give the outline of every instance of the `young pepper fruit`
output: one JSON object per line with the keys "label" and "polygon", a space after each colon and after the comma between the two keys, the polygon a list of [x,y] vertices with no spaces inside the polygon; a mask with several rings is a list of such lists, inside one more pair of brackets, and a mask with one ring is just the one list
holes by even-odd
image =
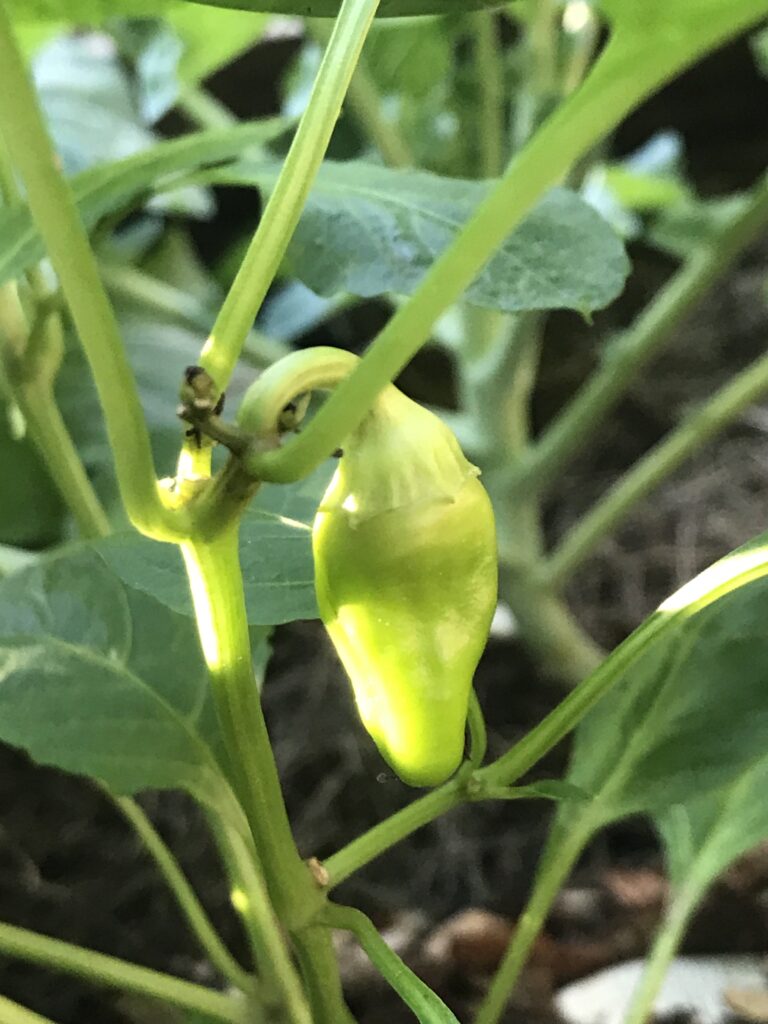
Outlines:
{"label": "young pepper fruit", "polygon": [[403,781],[415,786],[435,786],[452,776],[462,760],[469,699],[474,672],[486,642],[497,597],[496,537],[491,502],[478,479],[479,471],[466,460],[453,434],[438,418],[389,385],[356,432],[346,440],[337,471],[322,500],[313,527],[316,591],[321,617],[350,678],[361,719],[386,761]]}

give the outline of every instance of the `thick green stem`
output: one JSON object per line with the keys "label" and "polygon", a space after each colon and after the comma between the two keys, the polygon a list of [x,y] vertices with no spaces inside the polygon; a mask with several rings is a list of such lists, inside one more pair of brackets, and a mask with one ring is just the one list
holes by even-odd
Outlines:
{"label": "thick green stem", "polygon": [[649,305],[629,330],[608,346],[601,366],[531,448],[528,455],[508,469],[508,486],[543,493],[552,485],[571,456],[591,439],[642,368],[650,362],[670,339],[690,310],[757,236],[768,221],[768,177],[761,182],[744,208],[717,237],[693,253]]}
{"label": "thick green stem", "polygon": [[172,852],[165,843],[139,805],[132,798],[114,797],[105,790],[136,832],[171,890],[191,929],[198,939],[214,967],[237,988],[246,993],[254,991],[255,980],[236,961],[219,936]]}
{"label": "thick green stem", "polygon": [[0,996],[0,1024],[54,1024],[51,1020],[28,1009],[3,996]]}
{"label": "thick green stem", "polygon": [[344,0],[314,85],[310,99],[276,184],[245,257],[201,355],[200,363],[209,373],[221,390],[225,389],[245,340],[283,258],[328,145],[351,78],[380,0]]}
{"label": "thick green stem", "polygon": [[[383,101],[376,84],[369,70],[363,53],[359,59],[348,89],[346,105],[376,148],[387,165],[395,168],[413,166],[415,161],[395,122],[387,118],[383,109]],[[324,45],[328,44],[331,34],[325,21],[318,21],[307,22],[307,30],[312,37]]]}
{"label": "thick green stem", "polygon": [[162,973],[24,929],[2,923],[0,927],[0,951],[4,954],[77,976],[100,985],[137,993],[231,1024],[247,1024],[246,1006],[242,999],[225,995]]}
{"label": "thick green stem", "polygon": [[68,185],[61,172],[43,121],[41,110],[18,49],[4,4],[0,1],[0,128],[12,160],[26,185],[27,199],[35,222],[44,240],[94,375],[115,461],[122,498],[128,515],[139,530],[165,540],[178,535],[178,518],[163,505],[156,479],[149,439],[131,368],[127,362],[114,314],[101,282],[97,264]]}
{"label": "thick green stem", "polygon": [[195,539],[182,546],[192,592],[199,633],[210,676],[232,774],[249,823],[270,896],[281,923],[289,930],[295,945],[316,1024],[338,1024],[345,1016],[336,960],[326,935],[310,923],[324,903],[324,895],[315,885],[299,855],[293,840],[253,670],[238,547],[238,516],[207,539]]}
{"label": "thick green stem", "polygon": [[757,360],[739,374],[638,462],[607,492],[597,504],[570,532],[547,560],[541,574],[541,584],[553,588],[559,588],[607,535],[616,528],[632,507],[707,442],[736,420],[752,404],[768,392],[768,354]]}
{"label": "thick green stem", "polygon": [[474,1024],[497,1024],[501,1016],[528,957],[532,946],[540,932],[554,900],[581,853],[592,832],[591,823],[577,829],[559,828],[557,822],[551,832],[539,864],[533,891],[524,912],[518,920],[511,943],[476,1016]]}

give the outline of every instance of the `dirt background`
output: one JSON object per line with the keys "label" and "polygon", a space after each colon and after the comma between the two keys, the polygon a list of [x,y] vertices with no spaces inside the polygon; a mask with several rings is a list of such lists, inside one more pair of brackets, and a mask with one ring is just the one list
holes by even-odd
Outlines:
{"label": "dirt background", "polygon": [[[83,781],[31,766],[26,758],[4,747],[0,751],[0,900],[4,919],[205,983],[216,980],[139,843],[105,798]],[[549,814],[544,804],[518,802],[463,808],[415,834],[344,885],[338,895],[370,912],[381,927],[393,928],[396,944],[465,1020],[500,955],[529,887]],[[576,615],[599,642],[610,646],[625,636],[668,592],[710,561],[766,527],[768,404],[756,409],[649,499],[582,569],[569,594]],[[266,688],[266,710],[301,852],[323,857],[411,799],[413,793],[387,773],[356,723],[346,684],[318,625],[305,622],[278,630]],[[766,348],[768,321],[765,302],[768,239],[754,247],[703,304],[606,425],[599,444],[569,469],[552,500],[547,520],[554,539],[638,456],[663,435],[685,409]],[[643,951],[663,903],[664,884],[655,837],[645,822],[633,819],[607,831],[588,850],[552,916],[508,1019],[533,1022],[551,1020],[550,989],[602,965]],[[659,129],[676,128],[685,138],[691,176],[701,194],[712,195],[748,186],[768,163],[768,83],[756,74],[745,40],[714,55],[649,102],[624,125],[614,141],[617,153],[630,151]],[[605,333],[628,320],[673,269],[671,263],[649,249],[633,248],[634,274],[624,297],[587,332],[573,317],[553,316],[534,416],[542,424],[590,371]],[[503,751],[557,703],[559,690],[541,677],[516,641],[491,643],[477,674],[478,691],[489,722],[491,753]],[[768,949],[768,855],[759,850],[720,883],[692,930],[685,948],[718,952]],[[65,1024],[171,1023],[175,1017],[12,960],[0,960],[0,991]],[[234,950],[245,956],[243,937],[229,906],[215,850],[193,805],[181,796],[163,793],[141,801],[175,851]],[[274,75],[291,50],[285,43],[261,49],[216,78],[216,90],[242,114],[265,113],[275,104]],[[353,950],[345,949],[344,963],[350,1001],[362,1024],[399,1024],[412,1019],[375,979]],[[199,240],[204,253],[224,243],[244,214],[231,194]],[[426,379],[450,394],[450,374],[444,361],[427,350],[409,373],[415,397]],[[566,763],[565,745],[535,769],[538,775],[557,775]],[[374,304],[354,321],[354,331],[372,333],[382,316]],[[344,343],[352,328],[344,319],[322,341]],[[245,109],[244,96],[259,96],[260,110]]]}

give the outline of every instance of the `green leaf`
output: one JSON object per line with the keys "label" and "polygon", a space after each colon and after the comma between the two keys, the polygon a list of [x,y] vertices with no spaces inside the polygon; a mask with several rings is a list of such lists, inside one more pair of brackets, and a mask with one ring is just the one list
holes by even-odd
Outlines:
{"label": "green leaf", "polygon": [[[299,619],[317,618],[310,525],[333,466],[324,466],[310,478],[295,485],[265,487],[259,495],[256,504],[247,511],[242,520],[240,546],[249,624],[263,626],[275,625]],[[129,586],[151,596],[181,615],[192,616],[193,612],[187,579],[177,547],[153,542],[135,533],[112,537],[98,543],[98,548],[112,570]]]}
{"label": "green leaf", "polygon": [[[341,0],[185,0],[185,2],[206,3],[216,7],[273,13],[287,15],[298,15],[312,17],[335,17],[338,13]],[[500,7],[499,0],[381,0],[377,14],[381,17],[398,17],[420,15],[459,15],[471,10]]]}
{"label": "green leaf", "polygon": [[255,44],[261,37],[268,22],[268,17],[250,12],[221,10],[199,6],[181,5],[168,12],[167,18],[180,38],[184,48],[179,67],[179,77],[187,83],[196,84],[232,61]]}
{"label": "green leaf", "polygon": [[106,34],[93,34],[62,36],[49,43],[34,57],[33,68],[36,88],[57,150],[67,174],[76,174],[96,164],[123,159],[150,147],[155,139],[141,119],[130,82],[113,41]]}
{"label": "green leaf", "polygon": [[68,553],[49,558],[0,581],[0,740],[27,750],[37,762],[99,779],[117,793],[128,794],[148,788],[184,788],[201,801],[216,804],[227,788],[213,753],[219,742],[205,671],[192,623],[143,594],[127,589],[88,545],[80,545]]}
{"label": "green leaf", "polygon": [[[612,690],[584,720],[577,731],[568,781],[594,794],[592,812],[605,821],[640,812],[658,812],[734,782],[764,756],[768,716],[768,634],[765,629],[765,610],[768,603],[768,578],[762,577],[739,587],[680,623],[653,643],[617,687]],[[688,586],[691,594],[706,586],[707,574]],[[749,550],[759,553],[766,542],[765,536]]]}
{"label": "green leaf", "polygon": [[[199,132],[158,144],[126,159],[85,171],[73,177],[71,182],[81,215],[87,227],[92,228],[103,216],[126,208],[140,200],[159,182],[199,168],[235,158],[247,147],[265,145],[285,132],[290,123],[282,119],[271,119],[264,121],[239,124],[230,128]],[[45,255],[43,244],[26,207],[0,210],[0,283],[15,278]]]}
{"label": "green leaf", "polygon": [[5,0],[12,18],[23,22],[66,21],[82,25],[99,24],[108,18],[117,16],[146,17],[156,16],[168,7],[173,0]]}
{"label": "green leaf", "polygon": [[[422,172],[400,171],[355,161],[346,163],[327,162],[322,167],[288,251],[287,261],[292,272],[314,291],[324,296],[344,291],[367,298],[389,292],[411,294],[490,189],[491,183],[446,178]],[[605,307],[621,292],[629,267],[623,245],[611,227],[586,203],[569,190],[556,189],[547,194],[501,248],[468,292],[469,300],[481,306],[512,312],[535,309],[568,308],[584,312]],[[257,186],[268,192],[273,188],[280,168],[275,163],[242,161],[210,173],[215,182]]]}

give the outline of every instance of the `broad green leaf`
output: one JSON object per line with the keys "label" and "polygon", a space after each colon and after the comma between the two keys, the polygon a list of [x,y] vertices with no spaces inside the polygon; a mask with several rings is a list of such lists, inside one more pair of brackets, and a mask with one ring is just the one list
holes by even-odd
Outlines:
{"label": "broad green leaf", "polygon": [[0,581],[0,740],[27,750],[38,762],[100,779],[116,793],[127,794],[150,788],[184,788],[204,802],[216,804],[226,787],[213,752],[218,744],[218,733],[210,702],[207,677],[191,622],[145,595],[125,587],[94,550],[81,544],[71,551],[45,560]]}
{"label": "broad green leaf", "polygon": [[27,22],[63,21],[82,25],[100,24],[108,18],[119,16],[144,17],[157,16],[171,4],[173,0],[6,0],[7,7],[12,17],[23,24]]}
{"label": "broad green leaf", "polygon": [[168,13],[167,18],[182,42],[184,48],[179,65],[179,76],[186,83],[196,84],[236,58],[256,43],[263,33],[269,19],[264,15],[246,11],[226,10],[184,4],[177,6]]}
{"label": "broad green leaf", "polygon": [[[241,124],[228,128],[195,133],[156,145],[135,155],[108,165],[96,167],[72,177],[71,182],[81,215],[87,227],[92,228],[104,215],[127,208],[147,195],[157,183],[191,171],[235,158],[250,146],[263,146],[285,132],[289,123],[279,118],[265,121]],[[0,210],[0,283],[16,277],[44,256],[44,246],[26,207]]]}
{"label": "broad green leaf", "polygon": [[67,174],[75,174],[95,165],[123,159],[150,147],[155,139],[139,115],[132,86],[112,39],[102,32],[92,34],[61,36],[38,51],[33,63],[35,84],[57,150]]}
{"label": "broad green leaf", "polygon": [[[298,15],[312,17],[335,17],[338,13],[341,0],[185,0],[185,2],[206,3],[216,7],[273,13],[287,15]],[[417,15],[459,15],[471,10],[501,7],[499,0],[381,0],[377,13],[381,17],[405,17]]]}
{"label": "broad green leaf", "polygon": [[[673,629],[659,637],[617,685],[582,722],[577,731],[568,781],[593,794],[592,815],[607,822],[637,812],[658,813],[673,805],[685,803],[740,779],[765,753],[765,737],[768,733],[768,633],[765,629],[765,614],[768,603],[768,579],[764,576],[735,589],[692,616],[681,619]],[[707,579],[716,579],[717,565],[688,587],[691,594],[705,588]],[[742,552],[741,557],[760,558],[768,537]]]}
{"label": "broad green leaf", "polygon": [[[241,525],[241,554],[249,624],[261,626],[269,626],[299,619],[314,619],[318,614],[315,595],[310,523],[329,478],[331,466],[324,466],[307,480],[295,485],[265,487],[258,496],[256,505],[246,512]],[[192,617],[193,612],[187,579],[179,552],[175,546],[155,543],[135,533],[114,536],[98,543],[98,548],[112,570],[129,586],[154,598],[179,614]]]}
{"label": "broad green leaf", "polygon": [[654,820],[664,843],[670,879],[675,887],[681,887],[695,866],[697,875],[705,874],[711,882],[737,858],[768,837],[768,801],[764,798],[768,787],[768,753],[748,767],[732,782],[718,790],[695,795],[683,802],[673,804],[654,814]]}
{"label": "broad green leaf", "polygon": [[[286,257],[292,273],[320,295],[348,292],[365,298],[388,292],[410,294],[416,289],[429,267],[452,240],[491,187],[490,183],[446,178],[422,172],[399,171],[357,161],[345,163],[326,162],[321,169]],[[470,302],[508,312],[534,309],[565,308],[586,312],[607,306],[622,290],[629,266],[624,247],[613,230],[586,202],[568,190],[556,189],[547,194],[502,247],[467,293]],[[275,163],[243,161],[210,173],[215,182],[257,186],[268,192],[274,187],[279,168]]]}

